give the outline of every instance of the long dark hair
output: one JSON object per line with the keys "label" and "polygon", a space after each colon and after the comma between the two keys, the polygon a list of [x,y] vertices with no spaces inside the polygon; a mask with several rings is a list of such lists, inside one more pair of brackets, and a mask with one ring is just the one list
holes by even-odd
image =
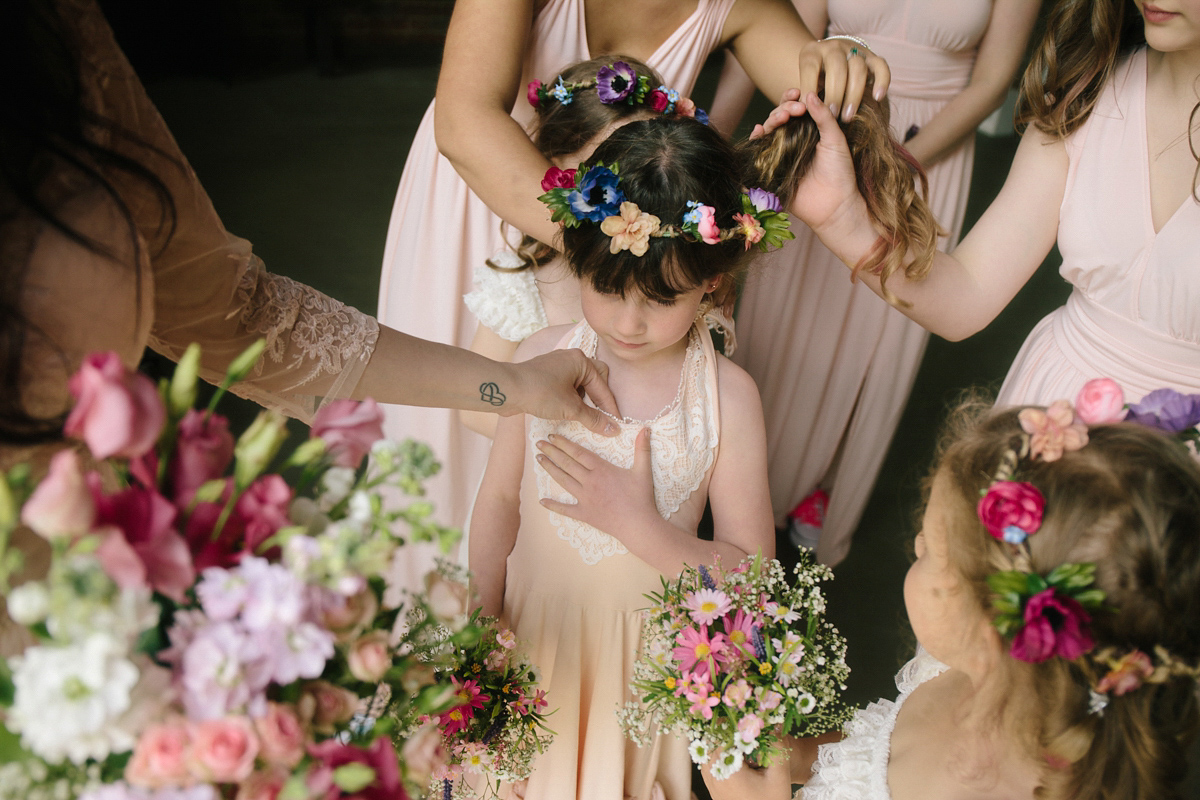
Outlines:
{"label": "long dark hair", "polygon": [[[120,175],[146,186],[161,208],[158,242],[165,244],[175,227],[175,211],[171,195],[161,178],[128,153],[142,148],[166,156],[136,135],[87,106],[79,39],[53,0],[5,0],[0,5],[0,135],[0,241],[12,242],[18,228],[32,220],[38,227],[46,225],[97,254],[115,258],[113,248],[74,229],[59,213],[65,198],[53,190],[51,177],[69,175],[82,191],[101,190],[125,219],[135,258],[129,268],[137,270],[141,251],[140,237],[131,212],[111,178]],[[21,304],[30,255],[26,247],[0,247],[0,379],[7,390],[0,393],[0,441],[9,444],[33,444],[58,438],[63,417],[40,418],[28,410],[21,392],[22,356],[31,337],[53,340],[24,315]],[[128,145],[123,153],[113,146]]]}

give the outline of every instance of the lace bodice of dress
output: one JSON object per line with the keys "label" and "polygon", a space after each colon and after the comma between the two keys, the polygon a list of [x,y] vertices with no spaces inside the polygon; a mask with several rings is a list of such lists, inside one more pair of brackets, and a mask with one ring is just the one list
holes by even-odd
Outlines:
{"label": "lace bodice of dress", "polygon": [[917,654],[896,675],[896,684],[900,694],[895,701],[881,699],[856,712],[843,728],[845,738],[839,742],[820,746],[813,770],[813,778],[792,800],[890,800],[887,777],[891,735],[900,709],[907,698],[917,687],[945,671],[947,667],[919,647]]}
{"label": "lace bodice of dress", "polygon": [[[632,467],[635,437],[643,427],[650,427],[652,439],[652,469],[656,505],[663,518],[669,518],[700,487],[715,461],[719,435],[719,413],[715,388],[715,360],[710,339],[700,322],[691,329],[676,398],[651,421],[619,419],[619,435],[608,437],[593,433],[578,423],[533,419],[529,423],[530,445],[552,433],[563,435],[620,467]],[[576,549],[586,564],[597,564],[602,558],[629,552],[617,539],[589,525],[549,511],[558,535]],[[584,321],[574,329],[562,346],[582,349],[588,356],[595,356],[598,336]],[[575,500],[553,480],[545,470],[534,464],[539,497],[571,503]]]}

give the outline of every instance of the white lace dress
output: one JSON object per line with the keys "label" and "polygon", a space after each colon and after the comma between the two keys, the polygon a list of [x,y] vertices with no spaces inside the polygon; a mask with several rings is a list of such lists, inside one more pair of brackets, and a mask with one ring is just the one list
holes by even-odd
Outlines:
{"label": "white lace dress", "polygon": [[813,778],[792,800],[891,800],[887,780],[891,736],[899,711],[906,700],[917,687],[945,671],[947,667],[919,647],[917,654],[897,674],[895,681],[900,694],[895,701],[880,700],[855,713],[843,728],[846,737],[842,741],[821,746],[813,770]]}
{"label": "white lace dress", "polygon": [[[548,724],[558,733],[550,749],[536,760],[525,797],[591,800],[651,797],[656,782],[668,800],[689,800],[691,765],[682,741],[662,736],[654,746],[638,749],[621,734],[615,712],[629,697],[627,689],[640,639],[644,594],[661,588],[661,572],[628,551],[618,540],[592,527],[548,511],[537,502],[542,496],[572,501],[533,460],[534,442],[553,432],[566,437],[624,468],[632,465],[634,440],[641,427],[650,426],[656,503],[663,516],[688,533],[695,533],[705,507],[709,480],[718,453],[720,426],[715,357],[710,338],[699,321],[692,329],[675,399],[651,421],[620,420],[621,434],[612,438],[595,435],[576,423],[529,419],[525,466],[520,495],[521,523],[514,548],[508,559],[504,613],[541,674],[550,708],[556,709]],[[559,345],[580,348],[590,355],[596,352],[596,334],[582,322]]]}

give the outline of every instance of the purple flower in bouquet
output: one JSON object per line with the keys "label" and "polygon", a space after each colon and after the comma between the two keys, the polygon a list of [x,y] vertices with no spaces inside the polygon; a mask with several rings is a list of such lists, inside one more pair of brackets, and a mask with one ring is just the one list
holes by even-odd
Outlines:
{"label": "purple flower in bouquet", "polygon": [[767,190],[759,188],[749,188],[746,193],[755,210],[759,212],[767,211],[778,212],[782,211],[782,205],[778,197],[773,193]]}
{"label": "purple flower in bouquet", "polygon": [[[266,711],[265,688],[269,682],[269,673],[263,668],[262,647],[260,640],[233,623],[225,622],[204,625],[188,630],[181,629],[177,614],[176,625],[170,633],[174,652],[178,647],[179,657],[175,667],[177,683],[185,710],[189,718],[200,720],[217,718],[234,711],[245,710],[252,714],[260,714]],[[162,653],[164,660],[171,661],[167,653]]]}
{"label": "purple flower in bouquet", "polygon": [[609,66],[602,67],[597,73],[597,93],[601,102],[607,104],[614,104],[626,100],[636,90],[638,83],[638,76],[635,70],[627,63],[623,61],[618,61]]}
{"label": "purple flower in bouquet", "polygon": [[1200,395],[1184,394],[1169,388],[1154,390],[1137,403],[1130,405],[1126,419],[1173,434],[1183,431],[1200,423]]}
{"label": "purple flower in bouquet", "polygon": [[1024,608],[1024,625],[1014,637],[1009,652],[1014,658],[1033,663],[1039,663],[1057,655],[1070,661],[1091,650],[1094,644],[1089,628],[1090,616],[1079,602],[1052,587],[1039,592],[1029,599]]}

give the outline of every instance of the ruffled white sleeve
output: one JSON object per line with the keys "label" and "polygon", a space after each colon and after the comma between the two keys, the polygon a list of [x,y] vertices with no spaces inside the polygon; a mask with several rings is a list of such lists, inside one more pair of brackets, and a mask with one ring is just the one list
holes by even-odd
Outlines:
{"label": "ruffled white sleeve", "polygon": [[478,265],[474,273],[475,289],[464,296],[464,302],[480,323],[508,341],[519,342],[549,325],[532,269],[516,270],[524,263],[518,255],[508,250],[503,250],[492,256],[491,263],[502,269],[495,269],[485,264]]}

